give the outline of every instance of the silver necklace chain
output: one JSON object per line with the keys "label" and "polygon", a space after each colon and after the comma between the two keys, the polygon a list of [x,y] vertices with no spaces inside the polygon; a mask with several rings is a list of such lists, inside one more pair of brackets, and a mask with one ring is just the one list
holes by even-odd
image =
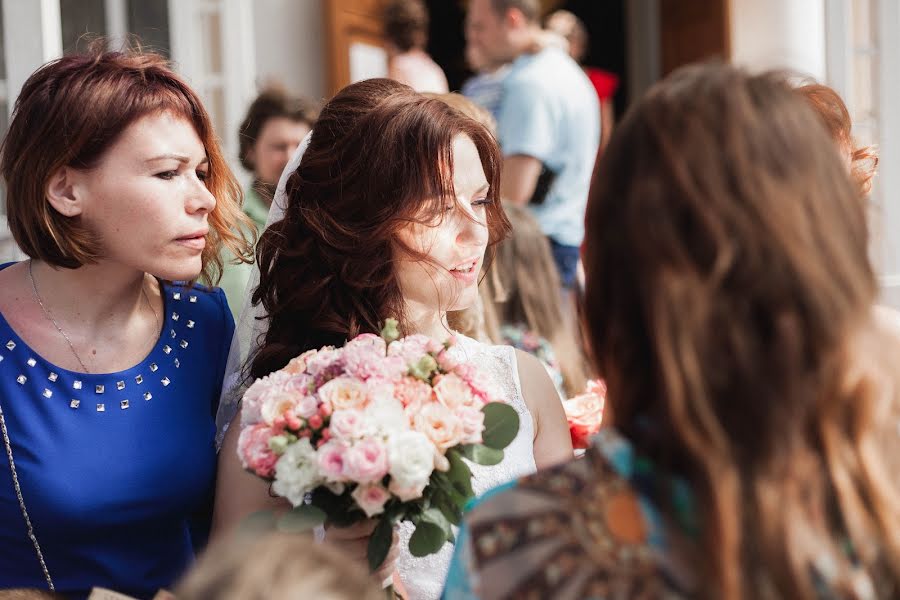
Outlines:
{"label": "silver necklace chain", "polygon": [[[86,366],[76,350],[71,340],[46,307],[37,289],[33,274],[33,261],[29,259],[28,268],[28,273],[34,295],[44,315],[54,326],[67,343],[71,352],[74,356],[85,373],[93,373]],[[142,296],[153,314],[156,322],[156,331],[160,332],[160,326],[159,317],[153,308],[146,293],[145,287],[142,282],[141,290]]]}
{"label": "silver necklace chain", "polygon": [[[2,408],[0,405],[0,428],[11,472],[14,488],[22,515],[25,522],[28,536],[34,548],[49,590],[56,591],[43,555],[40,545],[34,532],[33,526],[25,504],[14,460],[12,448]],[[68,344],[71,351],[86,374],[91,372],[85,365],[76,351],[73,344],[68,336],[46,308],[39,294],[34,280],[32,267],[33,261],[29,260],[28,273],[35,297],[45,316],[56,328]],[[150,303],[143,285],[141,289],[143,297],[155,318],[158,332],[160,328],[158,316]]]}

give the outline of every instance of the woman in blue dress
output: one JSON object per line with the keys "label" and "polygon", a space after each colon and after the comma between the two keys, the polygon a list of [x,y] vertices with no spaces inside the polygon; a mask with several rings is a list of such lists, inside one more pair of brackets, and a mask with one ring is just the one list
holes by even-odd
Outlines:
{"label": "woman in blue dress", "polygon": [[215,474],[214,417],[234,322],[221,290],[192,285],[196,280],[215,281],[222,267],[217,257],[223,245],[239,256],[247,255],[246,241],[230,232],[240,218],[240,191],[214,139],[211,122],[197,95],[156,54],[98,53],[68,56],[43,66],[23,85],[3,147],[0,166],[7,188],[9,228],[28,260],[0,269],[0,429],[3,447],[0,462],[0,588],[47,588],[71,597],[84,597],[96,585],[144,598],[173,583],[191,562],[196,544],[204,539]]}

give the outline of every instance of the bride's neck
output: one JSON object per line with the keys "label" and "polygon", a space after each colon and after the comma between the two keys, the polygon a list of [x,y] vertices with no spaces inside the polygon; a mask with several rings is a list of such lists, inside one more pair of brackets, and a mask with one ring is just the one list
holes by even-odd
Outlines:
{"label": "bride's neck", "polygon": [[407,305],[406,309],[407,325],[407,334],[423,334],[439,341],[442,341],[451,335],[451,330],[448,324],[446,311],[435,311],[434,309],[416,305]]}

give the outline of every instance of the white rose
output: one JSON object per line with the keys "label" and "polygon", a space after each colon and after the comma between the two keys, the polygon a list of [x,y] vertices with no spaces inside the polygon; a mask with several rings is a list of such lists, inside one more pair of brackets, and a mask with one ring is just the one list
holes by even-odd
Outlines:
{"label": "white rose", "polygon": [[391,436],[388,443],[389,472],[396,486],[403,488],[424,488],[428,481],[434,468],[434,459],[435,447],[424,434],[413,431],[401,431]]}
{"label": "white rose", "polygon": [[291,444],[277,462],[275,468],[275,480],[272,486],[273,492],[287,499],[295,507],[304,503],[305,495],[323,483],[324,479],[318,471],[316,452],[307,438],[303,438],[295,443]]}
{"label": "white rose", "polygon": [[409,420],[400,401],[393,398],[383,398],[367,407],[366,412],[366,419],[372,429],[381,435],[388,436],[394,433],[409,429]]}

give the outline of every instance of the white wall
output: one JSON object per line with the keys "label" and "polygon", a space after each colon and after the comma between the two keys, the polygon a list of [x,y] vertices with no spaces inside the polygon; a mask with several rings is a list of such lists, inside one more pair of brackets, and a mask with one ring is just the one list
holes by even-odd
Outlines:
{"label": "white wall", "polygon": [[258,87],[277,80],[286,86],[289,91],[318,99],[324,98],[326,91],[326,42],[324,32],[323,2],[329,0],[253,0],[257,82]]}
{"label": "white wall", "polygon": [[824,82],[826,75],[825,15],[825,0],[732,0],[730,6],[732,57],[734,62],[754,70],[785,68],[797,71],[801,74],[812,76]]}

